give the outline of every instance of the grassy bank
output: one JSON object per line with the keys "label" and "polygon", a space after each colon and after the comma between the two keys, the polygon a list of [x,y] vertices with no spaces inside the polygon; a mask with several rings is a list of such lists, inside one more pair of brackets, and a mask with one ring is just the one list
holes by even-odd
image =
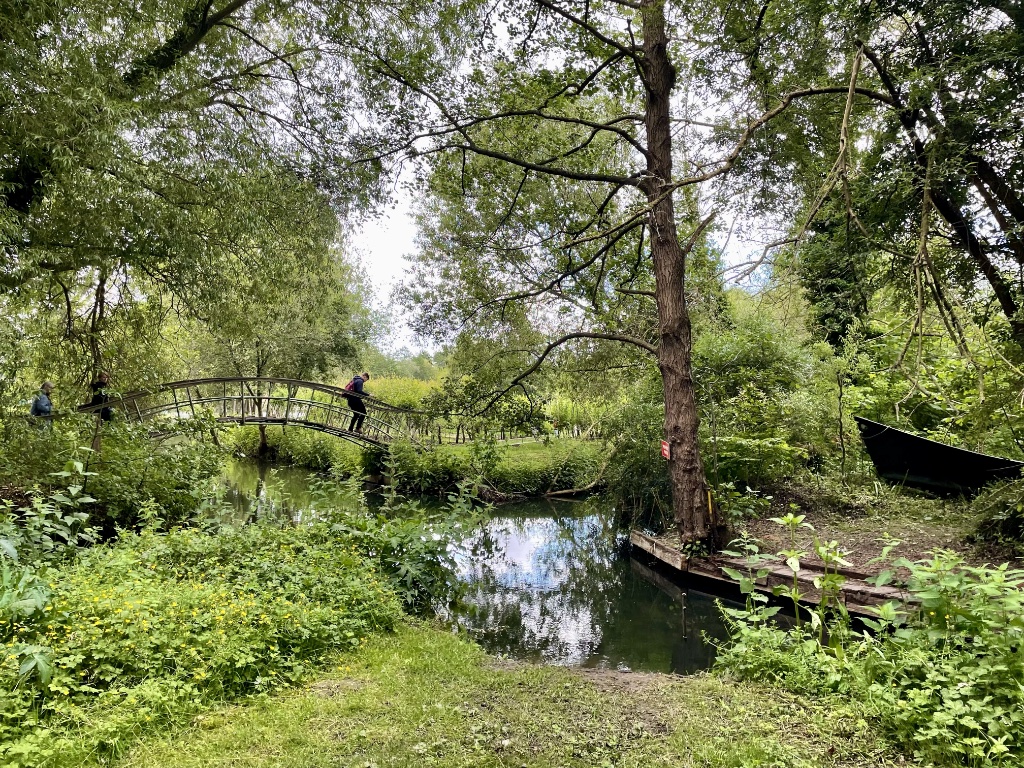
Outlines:
{"label": "grassy bank", "polygon": [[395,634],[373,637],[363,649],[342,656],[334,671],[304,689],[268,698],[250,706],[222,709],[166,739],[148,741],[118,764],[124,768],[197,768],[210,765],[271,766],[503,766],[657,766],[723,768],[730,766],[873,766],[897,764],[855,715],[750,684],[738,684],[710,676],[685,677],[593,671],[502,663],[449,633],[424,627],[401,626]]}
{"label": "grassy bank", "polygon": [[[386,472],[393,475],[403,493],[443,497],[457,489],[459,484],[467,480],[477,480],[485,495],[493,498],[541,496],[549,492],[579,488],[589,485],[599,476],[604,459],[604,447],[596,441],[557,439],[509,444],[490,442],[422,448],[408,443],[398,443],[391,446],[390,456],[376,456],[349,442],[309,430],[272,427],[267,429],[268,444],[275,461],[327,472],[343,478]],[[232,430],[224,443],[235,453],[245,456],[256,456],[260,435],[254,426]]]}
{"label": "grassy bank", "polygon": [[426,495],[444,495],[456,489],[459,483],[467,479],[478,481],[484,496],[494,498],[542,496],[546,493],[586,487],[599,477],[604,459],[604,447],[599,442],[568,439],[551,440],[508,445],[493,442],[453,446],[444,445],[428,450],[421,450],[409,445],[395,444],[392,448],[390,468],[402,491],[409,494]]}

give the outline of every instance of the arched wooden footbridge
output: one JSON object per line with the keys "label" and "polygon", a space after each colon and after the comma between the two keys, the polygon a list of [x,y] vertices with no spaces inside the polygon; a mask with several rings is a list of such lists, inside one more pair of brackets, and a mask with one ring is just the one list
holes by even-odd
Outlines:
{"label": "arched wooden footbridge", "polygon": [[[433,426],[433,420],[428,414],[395,407],[368,395],[359,395],[339,387],[294,379],[259,377],[193,379],[166,383],[152,389],[119,394],[111,393],[107,404],[82,406],[79,412],[96,413],[106,407],[122,412],[129,421],[149,424],[155,433],[167,422],[213,417],[219,424],[297,426],[326,433],[363,445],[381,447],[399,437],[420,442],[444,442],[444,434]],[[368,411],[361,432],[351,430],[353,412],[349,404],[353,398],[360,399]]]}

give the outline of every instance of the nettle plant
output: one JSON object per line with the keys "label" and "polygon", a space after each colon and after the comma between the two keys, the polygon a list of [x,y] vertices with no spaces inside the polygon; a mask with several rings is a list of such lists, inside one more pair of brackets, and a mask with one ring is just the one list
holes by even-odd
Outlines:
{"label": "nettle plant", "polygon": [[64,490],[45,495],[39,491],[30,495],[30,504],[17,508],[9,501],[0,502],[0,556],[15,562],[56,562],[72,554],[80,547],[92,544],[96,539],[96,529],[88,525],[89,515],[85,508],[96,501],[84,491],[86,479],[96,473],[86,472],[82,462],[73,459],[60,471],[51,475],[70,484]]}
{"label": "nettle plant", "polygon": [[[790,532],[790,547],[776,554],[764,554],[748,536],[734,541],[731,554],[744,557],[747,569],[727,571],[747,596],[746,609],[724,609],[732,637],[718,657],[719,666],[742,678],[772,681],[800,694],[841,695],[863,707],[863,717],[874,719],[896,745],[923,762],[936,765],[998,766],[1019,764],[1014,756],[1024,749],[1024,576],[1024,570],[970,566],[956,553],[940,551],[921,561],[895,560],[872,580],[877,585],[894,582],[898,574],[907,574],[901,584],[908,598],[902,603],[890,602],[875,609],[876,618],[860,618],[863,628],[856,632],[838,597],[845,579],[837,570],[847,564],[837,542],[815,540],[810,551],[798,545],[798,532],[811,528],[802,515],[792,513],[774,520]],[[792,581],[772,590],[793,603],[794,627],[782,628],[772,621],[782,610],[755,587],[779,561],[792,573]],[[814,551],[824,567],[811,581],[819,600],[809,607],[799,578],[801,561]],[[896,541],[888,541],[875,562],[887,563]],[[802,620],[801,608],[810,614],[810,622]]]}
{"label": "nettle plant", "polygon": [[917,607],[889,604],[880,609],[878,619],[865,621],[876,634],[862,636],[863,655],[859,667],[867,700],[896,741],[922,760],[975,766],[1016,765],[1024,744],[1024,570],[1010,569],[1006,563],[996,568],[969,566],[957,553],[941,551],[922,561],[896,560],[892,566],[908,569],[906,588]]}
{"label": "nettle plant", "polygon": [[[805,610],[809,612],[811,630],[822,643],[826,638],[826,628],[836,624],[837,619],[844,625],[848,625],[848,614],[839,594],[847,578],[840,573],[841,568],[851,566],[845,558],[847,553],[836,540],[825,541],[815,536],[810,549],[803,548],[799,542],[799,532],[805,529],[813,532],[814,528],[798,510],[795,504],[786,515],[769,519],[788,530],[789,547],[775,554],[763,553],[755,541],[746,535],[734,540],[723,554],[743,558],[748,566],[745,573],[733,568],[723,568],[724,572],[739,584],[741,592],[747,597],[746,609],[723,609],[727,616],[738,621],[758,625],[778,614],[781,608],[777,606],[768,606],[768,596],[757,590],[757,582],[765,579],[771,570],[770,566],[781,562],[790,574],[789,582],[772,586],[772,595],[790,600],[797,628],[803,628]],[[803,563],[813,552],[821,562],[823,567],[815,570],[810,583],[818,598],[816,605],[803,606],[808,594],[801,575],[804,570]]]}

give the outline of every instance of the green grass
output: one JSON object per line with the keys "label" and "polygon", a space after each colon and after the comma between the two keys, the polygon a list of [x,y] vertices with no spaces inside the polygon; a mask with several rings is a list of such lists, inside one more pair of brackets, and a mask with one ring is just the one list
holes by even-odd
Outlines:
{"label": "green grass", "polygon": [[599,442],[570,439],[556,439],[546,443],[539,442],[510,445],[503,450],[501,458],[496,467],[487,474],[486,480],[500,492],[533,496],[556,490],[562,490],[586,486],[597,477],[603,458],[603,446]]}
{"label": "green grass", "polygon": [[[546,441],[540,440],[518,443],[498,443],[502,456],[502,463],[512,466],[541,467],[548,465],[553,455],[581,452],[586,455],[595,457],[601,454],[601,444],[597,441],[590,441],[562,437],[564,438],[552,438]],[[456,455],[468,457],[472,454],[469,445],[461,444],[445,447]]]}
{"label": "green grass", "polygon": [[539,442],[532,442],[509,445],[502,462],[512,466],[544,466],[550,462],[552,454],[560,456],[571,453],[578,453],[589,457],[596,458],[602,454],[601,444],[596,441],[587,441],[570,438],[552,438],[549,443]]}
{"label": "green grass", "polygon": [[607,672],[584,672],[558,668],[501,663],[452,634],[425,627],[403,627],[395,634],[373,638],[365,648],[342,658],[336,669],[308,687],[241,707],[226,708],[196,719],[190,728],[158,741],[147,741],[117,764],[123,768],[280,767],[375,766],[379,768],[406,766],[630,766],[688,768],[767,766],[874,766],[891,764],[890,755],[874,740],[866,723],[850,712],[837,711],[765,688],[705,675],[687,678]]}

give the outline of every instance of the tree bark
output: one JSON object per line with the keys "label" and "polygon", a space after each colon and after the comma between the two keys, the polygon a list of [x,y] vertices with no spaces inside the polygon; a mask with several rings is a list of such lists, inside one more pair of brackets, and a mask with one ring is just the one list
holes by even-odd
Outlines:
{"label": "tree bark", "polygon": [[648,219],[655,278],[655,297],[658,309],[660,341],[658,356],[664,390],[666,439],[671,449],[668,462],[674,518],[683,542],[697,543],[711,540],[715,527],[698,440],[698,417],[692,372],[692,346],[691,323],[685,295],[687,252],[680,244],[676,227],[673,197],[669,186],[672,182],[672,145],[670,99],[676,74],[669,58],[663,0],[647,0],[642,7],[643,29],[643,78],[646,91],[645,122],[648,149],[647,174],[641,185],[652,208]]}

